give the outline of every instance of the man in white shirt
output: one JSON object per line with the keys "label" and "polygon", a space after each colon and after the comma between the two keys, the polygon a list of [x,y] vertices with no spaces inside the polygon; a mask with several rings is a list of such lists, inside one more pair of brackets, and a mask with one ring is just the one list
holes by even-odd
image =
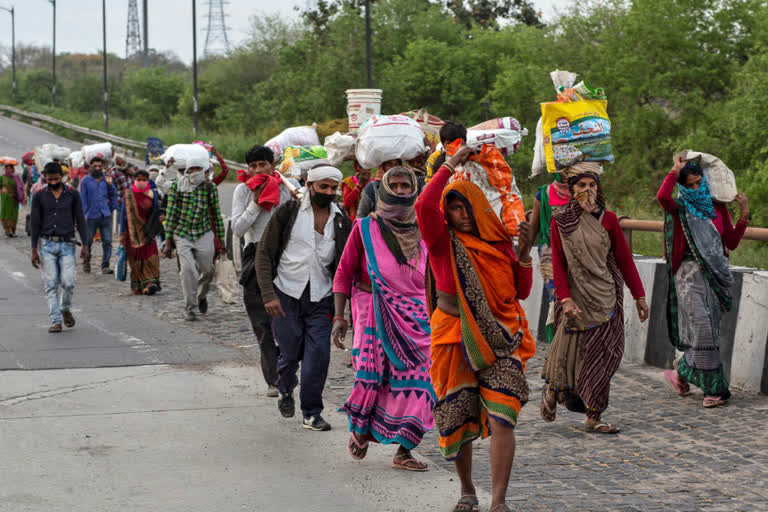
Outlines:
{"label": "man in white shirt", "polygon": [[338,186],[343,177],[338,169],[325,165],[311,169],[308,174],[306,191],[300,201],[292,201],[280,207],[270,219],[258,246],[255,268],[266,312],[273,317],[273,329],[280,346],[277,387],[279,391],[278,409],[284,417],[291,417],[296,413],[293,392],[298,383],[297,372],[301,363],[301,380],[300,399],[304,428],[319,431],[328,430],[332,427],[320,416],[323,409],[322,395],[330,360],[330,339],[333,311],[332,287],[334,274],[351,229],[351,222],[336,203]]}
{"label": "man in white shirt", "polygon": [[[289,201],[292,197],[291,193],[274,172],[274,154],[270,148],[256,144],[245,155],[248,171],[238,171],[238,179],[241,183],[235,188],[232,206],[232,231],[235,236],[244,239],[245,247],[242,256],[242,270],[240,279],[244,292],[244,303],[260,348],[260,360],[262,372],[268,387],[267,396],[277,397],[277,361],[279,352],[272,330],[272,319],[265,311],[253,264],[258,244],[270,218],[277,207]],[[269,191],[267,187],[275,187],[271,180],[265,180],[257,186],[256,181],[250,180],[260,174],[278,179],[279,201],[278,205],[271,205],[268,200]]]}

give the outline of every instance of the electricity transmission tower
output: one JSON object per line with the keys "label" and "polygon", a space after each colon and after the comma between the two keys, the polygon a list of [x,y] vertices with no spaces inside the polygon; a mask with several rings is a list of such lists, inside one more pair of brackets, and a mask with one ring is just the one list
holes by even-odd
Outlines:
{"label": "electricity transmission tower", "polygon": [[139,20],[137,0],[129,0],[128,5],[128,13],[126,35],[126,59],[139,54],[143,51],[141,40],[141,32]]}
{"label": "electricity transmission tower", "polygon": [[229,42],[227,34],[226,16],[224,9],[224,5],[230,3],[225,0],[209,0],[206,4],[208,7],[208,18],[207,31],[204,50],[204,57],[208,57],[216,53],[227,52],[229,49]]}

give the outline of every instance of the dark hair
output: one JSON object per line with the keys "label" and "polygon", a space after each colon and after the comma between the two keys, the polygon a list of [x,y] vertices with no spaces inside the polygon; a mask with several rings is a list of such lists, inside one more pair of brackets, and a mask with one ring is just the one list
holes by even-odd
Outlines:
{"label": "dark hair", "polygon": [[135,172],[134,177],[137,177],[142,176],[148,179],[149,179],[149,173],[148,171],[144,169],[140,169]]}
{"label": "dark hair", "polygon": [[63,172],[62,168],[60,164],[55,162],[50,162],[45,165],[45,166],[43,170],[43,174],[63,174]]}
{"label": "dark hair", "polygon": [[678,178],[678,184],[687,187],[687,178],[692,175],[699,176],[703,176],[703,172],[701,168],[697,163],[693,162],[688,162],[684,168],[680,172]]}
{"label": "dark hair", "polygon": [[439,134],[441,142],[444,146],[453,142],[458,139],[466,141],[467,137],[467,128],[462,124],[455,121],[447,121],[441,128]]}
{"label": "dark hair", "polygon": [[90,159],[89,164],[93,164],[95,162],[99,162],[104,163],[104,159],[101,156],[97,155]]}
{"label": "dark hair", "polygon": [[268,147],[260,145],[255,145],[247,151],[245,157],[246,163],[249,164],[253,162],[264,161],[271,163],[273,163],[275,159],[273,151]]}

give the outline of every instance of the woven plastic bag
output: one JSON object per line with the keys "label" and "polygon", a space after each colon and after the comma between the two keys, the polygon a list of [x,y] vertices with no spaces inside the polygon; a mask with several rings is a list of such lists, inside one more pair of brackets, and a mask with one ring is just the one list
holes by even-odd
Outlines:
{"label": "woven plastic bag", "polygon": [[600,162],[614,162],[610,136],[611,123],[607,113],[607,100],[581,100],[568,103],[558,102],[541,104],[542,116],[543,140],[547,169],[552,174],[581,161]]}
{"label": "woven plastic bag", "polygon": [[215,263],[215,280],[219,295],[222,301],[227,304],[236,304],[242,296],[242,292],[239,284],[239,280],[232,261],[224,257],[218,257]]}
{"label": "woven plastic bag", "polygon": [[[450,180],[455,181],[460,180],[472,182],[481,189],[488,200],[493,210],[505,226],[510,236],[517,236],[519,232],[519,223],[525,219],[525,210],[521,195],[515,180],[513,170],[508,164],[499,150],[494,145],[485,144],[477,154],[470,156],[466,163],[458,167]],[[447,155],[452,156],[461,147],[462,141],[458,140],[450,144],[447,149]]]}
{"label": "woven plastic bag", "polygon": [[127,254],[125,249],[123,245],[120,245],[116,252],[116,261],[115,276],[116,280],[123,282],[127,277]]}
{"label": "woven plastic bag", "polygon": [[691,150],[686,150],[684,153],[685,160],[695,162],[700,165],[709,185],[710,194],[713,199],[719,202],[728,203],[734,201],[737,193],[737,190],[734,173],[719,159],[712,155],[700,152],[696,152]]}

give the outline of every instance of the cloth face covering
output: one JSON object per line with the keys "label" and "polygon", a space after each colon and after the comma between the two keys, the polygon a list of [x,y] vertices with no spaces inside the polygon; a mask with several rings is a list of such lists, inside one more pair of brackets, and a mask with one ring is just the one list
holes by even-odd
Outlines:
{"label": "cloth face covering", "polygon": [[138,182],[134,181],[132,185],[132,190],[137,193],[146,191],[150,185],[148,181],[144,182],[144,186],[140,188],[138,186]]}
{"label": "cloth face covering", "polygon": [[587,212],[591,213],[597,211],[597,195],[595,191],[590,189],[588,189],[574,195],[574,197],[578,202],[581,207]]}
{"label": "cloth face covering", "polygon": [[194,189],[198,186],[205,180],[205,176],[204,172],[200,171],[190,174],[188,173],[178,180],[178,190],[183,193],[187,193]]}
{"label": "cloth face covering", "polygon": [[698,189],[693,190],[683,186],[678,186],[679,194],[679,198],[689,213],[700,219],[714,219],[716,216],[708,184],[706,177],[702,177],[702,181]]}
{"label": "cloth face covering", "polygon": [[[418,194],[417,178],[411,169],[403,167],[396,167],[387,172],[381,180],[379,190],[379,199],[376,213],[372,215],[379,225],[382,237],[399,264],[403,265],[420,253],[421,234],[416,223],[415,204]],[[399,196],[393,193],[389,185],[389,178],[394,175],[407,176],[412,186],[413,192],[407,196]]]}
{"label": "cloth face covering", "polygon": [[99,178],[103,176],[103,170],[97,170],[91,169],[89,172],[91,173],[89,174],[95,178]]}

